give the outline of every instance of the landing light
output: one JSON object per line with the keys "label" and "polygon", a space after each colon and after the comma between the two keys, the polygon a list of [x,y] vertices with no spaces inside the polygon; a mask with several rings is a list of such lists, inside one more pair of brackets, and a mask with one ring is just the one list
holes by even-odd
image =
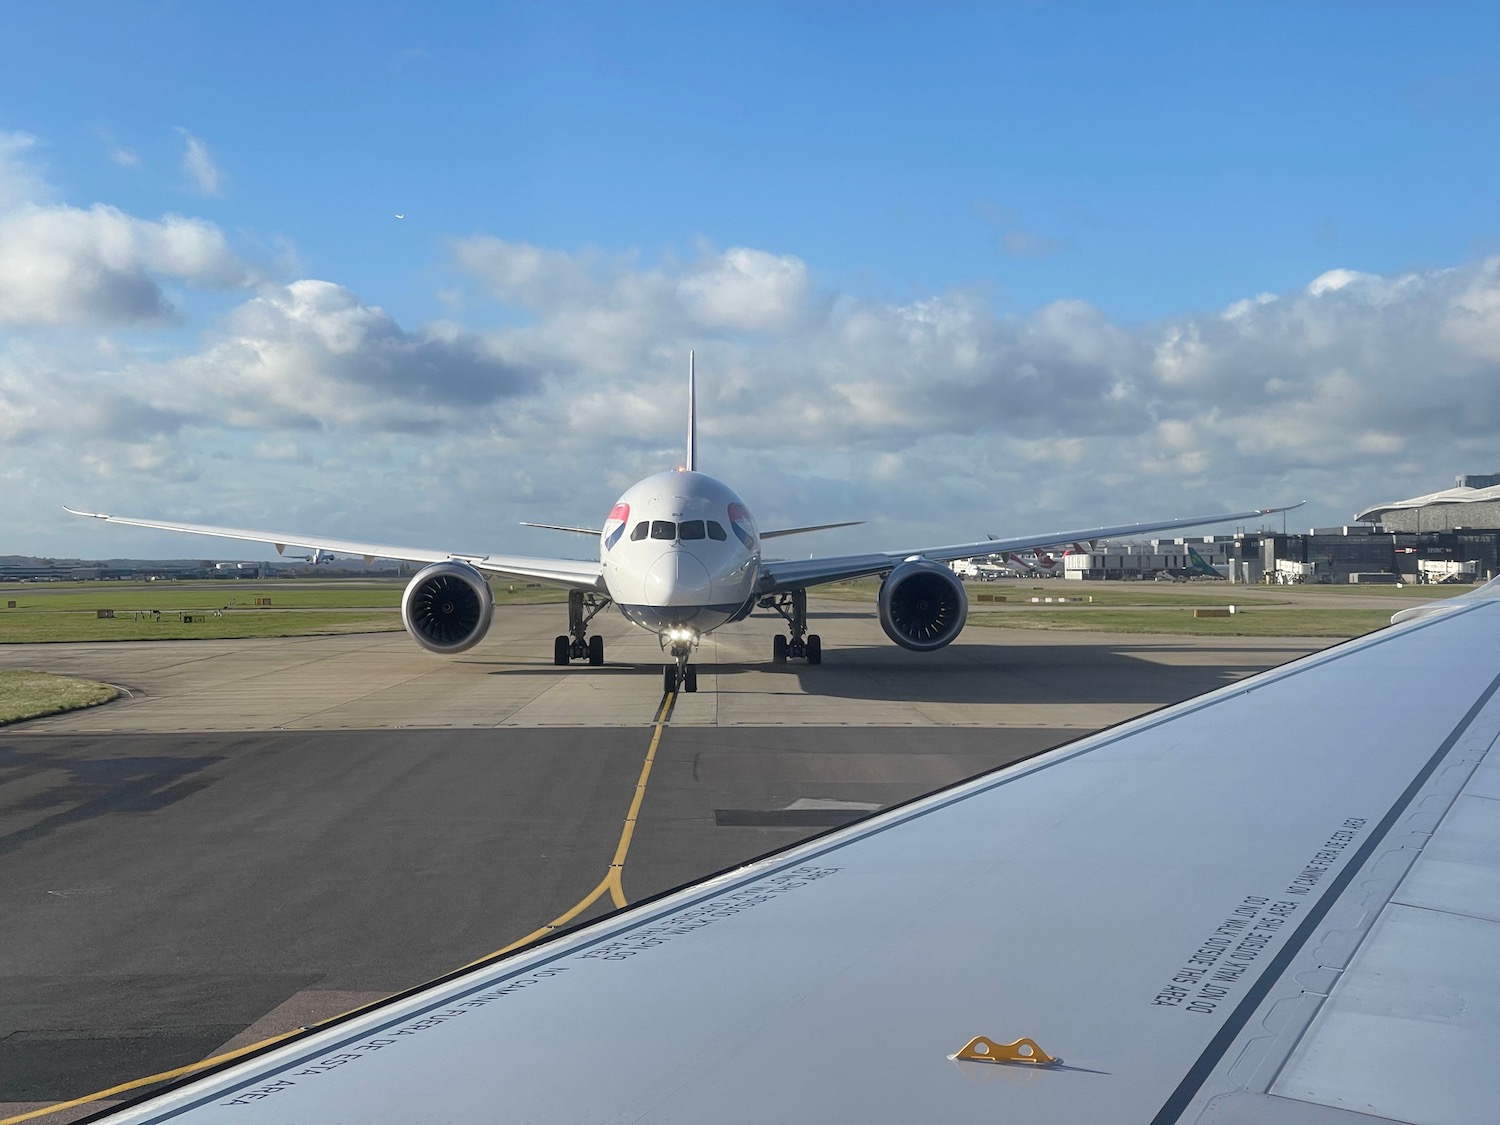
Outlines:
{"label": "landing light", "polygon": [[663,636],[668,640],[674,642],[687,642],[696,640],[696,634],[691,628],[675,626],[664,629]]}

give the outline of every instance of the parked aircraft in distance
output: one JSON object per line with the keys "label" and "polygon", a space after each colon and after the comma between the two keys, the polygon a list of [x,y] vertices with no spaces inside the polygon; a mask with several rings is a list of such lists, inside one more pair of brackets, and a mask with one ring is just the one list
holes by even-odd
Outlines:
{"label": "parked aircraft in distance", "polygon": [[1221,579],[1226,576],[1206,560],[1202,556],[1195,548],[1189,546],[1187,550],[1188,564],[1181,572],[1187,577],[1199,577]]}
{"label": "parked aircraft in distance", "polygon": [[1088,553],[1088,546],[1073,541],[1062,552],[1054,553],[1039,549],[1030,549],[1022,551],[1007,552],[1004,556],[1009,563],[1024,571],[1043,576],[1060,577],[1063,570],[1063,559],[1068,555],[1076,553]]}
{"label": "parked aircraft in distance", "polygon": [[942,648],[957,638],[966,620],[967,600],[962,583],[944,563],[999,552],[1020,552],[1053,544],[1249,519],[1288,510],[1268,508],[1116,526],[1052,532],[942,546],[798,560],[763,561],[762,540],[849,524],[822,524],[761,532],[747,505],[728,485],[698,470],[694,373],[690,354],[687,449],[683,466],[645,478],[627,490],[611,508],[601,530],[554,524],[535,525],[599,537],[599,561],[467,553],[342,540],[328,537],[124,517],[66,509],[70,513],[129,525],[272,544],[282,553],[289,546],[314,551],[430,564],[414,576],[402,596],[403,624],[421,646],[439,654],[457,654],[479,643],[491,623],[494,605],[486,575],[542,582],[569,590],[568,633],[555,638],[553,660],[560,666],[576,659],[596,666],[604,662],[603,636],[587,634],[590,621],[612,604],[630,621],[657,635],[670,662],[663,671],[664,690],[696,691],[697,678],[690,656],[702,637],[725,624],[743,619],[757,606],[775,611],[787,621],[788,633],[774,637],[772,660],[778,665],[793,657],[817,665],[822,659],[821,636],[807,632],[806,590],[819,584],[880,575],[878,610],[883,631],[898,645],[922,653]]}

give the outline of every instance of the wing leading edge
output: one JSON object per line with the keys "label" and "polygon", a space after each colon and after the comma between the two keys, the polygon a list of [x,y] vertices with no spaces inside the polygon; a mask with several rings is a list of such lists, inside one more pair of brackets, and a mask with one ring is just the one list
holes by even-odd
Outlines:
{"label": "wing leading edge", "polygon": [[765,594],[872,575],[891,570],[906,559],[917,558],[938,562],[947,562],[984,555],[1048,546],[1080,540],[1126,536],[1262,517],[1295,509],[1306,502],[1302,501],[1287,506],[1132,524],[1070,530],[912,550],[882,552],[804,560],[771,561],[762,567],[761,593]]}
{"label": "wing leading edge", "polygon": [[362,557],[368,561],[378,558],[417,563],[465,562],[484,572],[504,577],[543,582],[563,588],[591,591],[602,590],[602,570],[598,562],[501,555],[481,555],[345,540],[291,533],[143,519],[80,511],[64,507],[71,514],[127,525],[274,545],[279,554],[289,547]]}

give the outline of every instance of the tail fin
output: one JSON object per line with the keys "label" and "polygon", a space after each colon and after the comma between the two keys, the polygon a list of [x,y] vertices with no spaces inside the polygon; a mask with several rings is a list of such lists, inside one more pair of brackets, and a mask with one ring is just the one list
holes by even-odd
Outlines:
{"label": "tail fin", "polygon": [[689,385],[688,392],[688,428],[686,452],[684,467],[687,471],[696,471],[696,411],[695,388],[695,369],[694,352],[690,351]]}
{"label": "tail fin", "polygon": [[1194,571],[1206,575],[1217,575],[1220,573],[1198,553],[1194,547],[1188,546],[1188,554]]}

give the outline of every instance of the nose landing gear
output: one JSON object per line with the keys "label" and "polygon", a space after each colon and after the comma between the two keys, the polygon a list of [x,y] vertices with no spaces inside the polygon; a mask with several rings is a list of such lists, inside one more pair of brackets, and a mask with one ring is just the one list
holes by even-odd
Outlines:
{"label": "nose landing gear", "polygon": [[761,607],[773,610],[782,616],[789,624],[790,637],[777,635],[773,640],[773,663],[778,665],[787,663],[788,658],[804,658],[809,665],[821,664],[821,636],[807,632],[806,590],[793,590],[765,597],[758,603]]}
{"label": "nose landing gear", "polygon": [[697,671],[694,665],[684,663],[680,665],[674,664],[664,666],[663,685],[664,693],[679,691],[686,693],[697,693]]}
{"label": "nose landing gear", "polygon": [[697,672],[695,667],[688,662],[697,639],[691,630],[673,628],[661,637],[662,645],[675,662],[663,668],[663,681],[664,693],[679,691],[686,693],[697,693]]}
{"label": "nose landing gear", "polygon": [[556,636],[554,643],[554,664],[566,665],[575,659],[586,659],[591,666],[603,665],[604,659],[604,642],[602,636],[587,637],[587,626],[594,616],[612,603],[609,598],[590,592],[570,591],[568,597],[569,623],[569,634]]}
{"label": "nose landing gear", "polygon": [[686,693],[697,693],[697,668],[688,662],[692,647],[690,642],[674,642],[670,651],[676,662],[665,666],[663,670],[663,679],[664,693],[679,691]]}

